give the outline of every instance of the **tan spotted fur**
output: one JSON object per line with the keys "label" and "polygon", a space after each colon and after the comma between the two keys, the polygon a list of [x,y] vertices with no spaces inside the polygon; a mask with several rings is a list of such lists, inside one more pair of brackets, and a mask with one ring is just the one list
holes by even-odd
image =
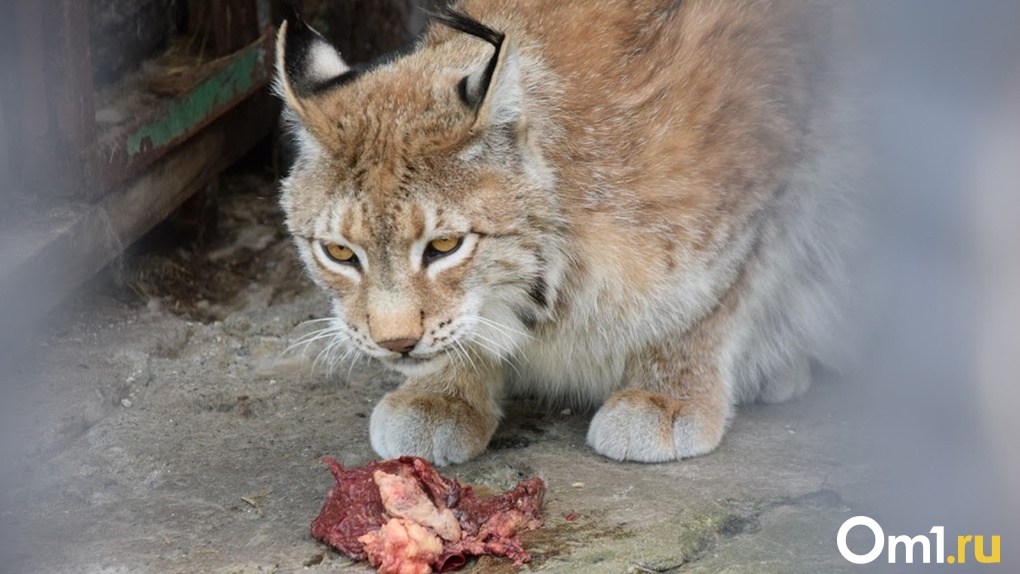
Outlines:
{"label": "tan spotted fur", "polygon": [[[457,95],[457,82],[485,68],[494,47],[474,37],[435,24],[412,53],[367,71],[349,83],[311,95],[298,93],[285,72],[286,53],[280,53],[279,90],[288,105],[302,149],[298,163],[282,185],[287,222],[313,279],[334,297],[336,339],[356,357],[373,357],[407,374],[407,383],[378,403],[371,419],[371,443],[380,456],[420,455],[442,464],[462,462],[484,451],[508,402],[524,394],[597,407],[587,439],[596,452],[620,460],[667,461],[708,453],[718,445],[737,404],[759,400],[782,402],[805,391],[809,382],[808,359],[832,359],[834,321],[844,290],[843,254],[852,234],[849,200],[856,167],[842,131],[847,115],[826,71],[824,2],[765,0],[467,0],[458,4],[465,13],[507,36],[507,48],[482,111],[476,116]],[[466,237],[459,251],[426,267],[422,251],[430,240],[449,236]],[[350,246],[363,268],[333,266],[321,253],[322,242]],[[342,56],[325,53],[310,63],[323,78],[346,71]],[[379,345],[395,339],[418,341],[408,358]]]}

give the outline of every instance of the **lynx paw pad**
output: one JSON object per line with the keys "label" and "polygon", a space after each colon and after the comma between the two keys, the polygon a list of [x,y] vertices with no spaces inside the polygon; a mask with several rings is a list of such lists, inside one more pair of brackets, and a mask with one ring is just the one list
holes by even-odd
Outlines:
{"label": "lynx paw pad", "polygon": [[590,424],[587,441],[600,455],[617,460],[648,462],[664,462],[702,455],[714,450],[721,439],[726,421],[725,413],[688,401],[677,400],[660,394],[636,390],[624,390],[616,393],[601,407]]}
{"label": "lynx paw pad", "polygon": [[398,390],[385,396],[374,409],[370,422],[370,439],[374,450],[383,458],[396,458],[403,455],[420,456],[439,466],[465,462],[484,451],[495,429],[498,420],[493,416],[486,416],[463,400],[441,395]]}

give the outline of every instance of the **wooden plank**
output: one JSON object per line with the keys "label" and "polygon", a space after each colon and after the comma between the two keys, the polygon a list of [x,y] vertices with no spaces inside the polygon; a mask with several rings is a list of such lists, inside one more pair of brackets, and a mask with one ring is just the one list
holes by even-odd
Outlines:
{"label": "wooden plank", "polygon": [[59,22],[56,26],[54,48],[51,73],[57,74],[50,86],[54,93],[54,112],[57,128],[61,136],[60,147],[67,146],[59,152],[68,152],[61,185],[71,193],[91,195],[97,190],[92,166],[94,161],[91,155],[96,137],[95,110],[93,99],[90,27],[91,0],[59,0]]}
{"label": "wooden plank", "polygon": [[415,9],[414,0],[352,0],[340,2],[329,0],[304,0],[300,5],[302,16],[335,43],[346,61],[353,63],[367,62],[383,54],[406,46],[412,38],[412,16]]}
{"label": "wooden plank", "polygon": [[[15,10],[15,15],[18,50],[20,95],[21,137],[19,143],[23,146],[22,155],[28,163],[32,162],[32,158],[49,155],[47,142],[50,131],[49,95],[46,72],[46,40],[43,30],[44,5],[37,0],[18,0]],[[31,165],[22,165],[23,174]]]}
{"label": "wooden plank", "polygon": [[159,54],[168,43],[178,24],[178,0],[93,0],[90,19],[93,76],[96,85],[109,85],[135,69],[145,61]]}
{"label": "wooden plank", "polygon": [[13,134],[7,122],[8,110],[5,103],[6,95],[2,89],[4,80],[0,77],[0,201],[6,202],[9,197],[13,195],[14,177],[11,167],[11,149],[8,143]]}
{"label": "wooden plank", "polygon": [[214,42],[213,43],[217,56],[222,56],[235,52],[253,41],[259,35],[258,14],[254,0],[212,0],[211,5]]}
{"label": "wooden plank", "polygon": [[[14,26],[14,3],[0,3],[0,54],[5,54],[8,59],[5,65],[0,65],[0,201],[6,202],[12,197],[16,178],[14,170],[16,160],[14,156],[15,142],[20,141],[20,127],[17,122],[19,115],[14,112],[15,93],[18,64],[16,56],[17,52],[16,36]],[[0,215],[0,224],[2,224],[2,215]]]}
{"label": "wooden plank", "polygon": [[19,324],[51,308],[123,251],[224,169],[240,157],[271,131],[278,115],[278,102],[266,92],[253,97],[151,165],[143,175],[91,204],[70,202],[61,207],[51,207],[44,213],[31,214],[0,230],[0,299],[18,302],[19,317],[0,317],[0,321]]}
{"label": "wooden plank", "polygon": [[136,105],[120,112],[128,118],[127,122],[103,130],[95,150],[97,179],[102,189],[109,189],[129,178],[186,140],[236,105],[264,87],[269,82],[272,66],[273,30],[267,30],[259,40],[234,54],[207,64],[198,71],[205,76],[195,81],[191,89],[175,98],[151,98],[151,104],[139,99],[140,86],[130,82],[109,97],[104,96],[101,108],[123,106],[122,101],[143,101],[143,106]]}
{"label": "wooden plank", "polygon": [[257,22],[259,30],[265,30],[274,26],[272,12],[273,14],[273,5],[271,0],[254,0],[256,10]]}
{"label": "wooden plank", "polygon": [[25,150],[22,155],[24,179],[33,189],[66,196],[77,194],[89,196],[95,187],[89,154],[94,150],[95,131],[88,17],[90,2],[78,0],[19,0],[16,9],[17,15],[22,93],[21,100],[24,118],[22,136]]}

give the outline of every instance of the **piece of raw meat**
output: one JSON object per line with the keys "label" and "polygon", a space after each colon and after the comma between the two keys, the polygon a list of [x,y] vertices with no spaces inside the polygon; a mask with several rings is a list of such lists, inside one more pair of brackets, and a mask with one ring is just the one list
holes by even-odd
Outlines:
{"label": "piece of raw meat", "polygon": [[443,555],[443,543],[441,539],[426,528],[412,521],[392,518],[379,530],[370,532],[357,539],[363,544],[371,565],[379,570],[380,574],[429,574],[433,571],[431,565]]}
{"label": "piece of raw meat", "polygon": [[518,566],[532,558],[522,547],[518,533],[541,526],[540,508],[546,485],[540,478],[528,479],[502,495],[481,499],[476,498],[472,489],[443,477],[423,459],[411,457],[373,463],[346,471],[341,464],[327,457],[325,461],[336,481],[328,493],[320,514],[312,523],[311,534],[354,559],[367,560],[383,574],[426,574],[433,571],[444,572],[463,566],[470,556],[491,555],[508,557]]}
{"label": "piece of raw meat", "polygon": [[397,518],[404,518],[430,528],[446,541],[454,542],[461,541],[462,531],[459,522],[450,509],[440,502],[439,507],[428,498],[414,477],[407,477],[390,474],[378,469],[373,474],[373,479],[379,489],[384,508],[391,515]]}

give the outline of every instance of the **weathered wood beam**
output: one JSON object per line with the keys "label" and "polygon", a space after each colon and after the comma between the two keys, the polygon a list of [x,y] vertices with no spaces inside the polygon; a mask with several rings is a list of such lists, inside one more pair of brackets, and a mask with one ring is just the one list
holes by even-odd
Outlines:
{"label": "weathered wood beam", "polygon": [[58,195],[94,194],[96,186],[91,155],[96,134],[89,32],[89,0],[19,0],[15,8],[22,84],[22,136],[24,148],[21,159],[25,181],[31,188]]}
{"label": "weathered wood beam", "polygon": [[[110,189],[127,179],[193,136],[218,117],[266,86],[271,74],[274,32],[266,29],[261,39],[226,57],[210,62],[200,70],[202,75],[186,92],[176,97],[162,98],[151,107],[134,113],[126,124],[116,126],[106,131],[95,145],[97,179],[102,189]],[[110,105],[119,105],[115,99]]]}
{"label": "weathered wood beam", "polygon": [[5,324],[17,324],[50,309],[99,270],[119,256],[124,248],[134,242],[227,167],[238,159],[271,131],[279,112],[277,100],[263,91],[252,97],[151,165],[136,179],[105,195],[97,203],[68,202],[42,213],[31,214],[0,228],[0,299],[19,302],[15,309],[3,309],[20,313],[20,317],[0,317]]}

